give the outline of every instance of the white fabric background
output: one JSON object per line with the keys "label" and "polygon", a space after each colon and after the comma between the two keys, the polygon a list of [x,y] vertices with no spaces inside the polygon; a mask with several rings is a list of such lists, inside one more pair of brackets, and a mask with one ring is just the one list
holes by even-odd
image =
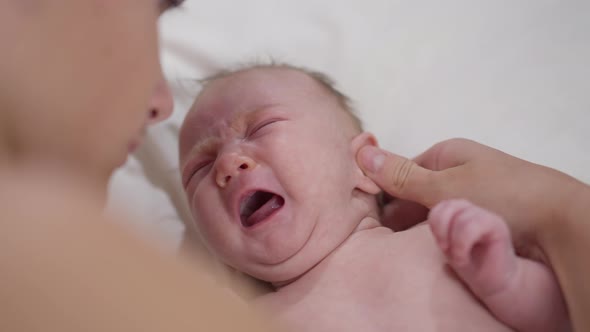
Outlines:
{"label": "white fabric background", "polygon": [[185,229],[180,219],[190,220],[180,188],[177,166],[177,134],[180,123],[198,88],[192,81],[226,66],[258,59],[272,58],[324,71],[336,80],[343,91],[352,97],[368,130],[375,133],[383,147],[411,158],[438,141],[453,137],[467,137],[495,147],[517,156],[562,170],[586,182],[590,182],[590,156],[587,152],[590,138],[590,1],[508,0],[483,1],[305,0],[224,0],[206,1],[188,0],[184,9],[166,15],[162,21],[163,64],[177,99],[176,112],[171,119],[151,129],[147,143],[114,178],[111,189],[111,208],[123,207],[137,217],[132,226],[143,230],[168,250],[174,251],[179,245]]}

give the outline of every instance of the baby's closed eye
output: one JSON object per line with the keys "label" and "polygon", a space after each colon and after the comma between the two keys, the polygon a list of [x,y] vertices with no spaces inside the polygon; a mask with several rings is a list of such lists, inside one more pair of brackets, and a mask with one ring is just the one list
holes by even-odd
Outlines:
{"label": "baby's closed eye", "polygon": [[192,163],[185,168],[184,175],[185,173],[183,184],[185,188],[187,188],[191,181],[199,172],[203,171],[208,167],[212,165],[214,161],[213,159],[203,159]]}
{"label": "baby's closed eye", "polygon": [[266,129],[271,125],[281,121],[284,121],[284,119],[278,118],[270,118],[259,122],[250,129],[247,132],[246,137],[250,139],[256,138],[266,133]]}

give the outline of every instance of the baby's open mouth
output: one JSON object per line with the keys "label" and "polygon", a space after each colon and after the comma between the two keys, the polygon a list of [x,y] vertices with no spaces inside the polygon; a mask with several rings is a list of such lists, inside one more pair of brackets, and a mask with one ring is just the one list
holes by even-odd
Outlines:
{"label": "baby's open mouth", "polygon": [[261,222],[270,216],[284,205],[285,201],[281,196],[269,192],[257,191],[252,194],[244,198],[240,203],[240,216],[241,222],[244,227],[251,227]]}

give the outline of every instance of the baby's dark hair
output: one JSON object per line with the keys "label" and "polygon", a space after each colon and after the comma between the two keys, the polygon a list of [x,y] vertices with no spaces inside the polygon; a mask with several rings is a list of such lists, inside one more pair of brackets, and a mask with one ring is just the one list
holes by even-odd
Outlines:
{"label": "baby's dark hair", "polygon": [[359,133],[363,131],[363,125],[361,119],[357,116],[354,108],[352,99],[337,88],[335,81],[326,74],[322,72],[285,63],[280,63],[272,60],[268,62],[257,62],[241,64],[229,69],[223,69],[205,78],[198,80],[203,88],[214,81],[220,79],[242,72],[258,69],[285,69],[297,71],[307,75],[317,83],[328,93],[333,96],[339,105],[349,116],[355,128]]}

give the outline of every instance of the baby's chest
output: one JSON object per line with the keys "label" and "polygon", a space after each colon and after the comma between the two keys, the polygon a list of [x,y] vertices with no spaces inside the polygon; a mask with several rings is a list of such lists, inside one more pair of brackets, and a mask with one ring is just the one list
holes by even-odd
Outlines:
{"label": "baby's chest", "polygon": [[382,274],[383,268],[379,267],[371,272],[348,271],[349,275],[341,275],[338,279],[316,285],[312,288],[297,294],[290,294],[289,299],[284,301],[274,309],[278,319],[293,327],[295,331],[434,331],[432,316],[428,314],[432,305],[437,306],[419,284],[422,278],[411,278],[403,273],[389,274],[390,280],[385,280]]}
{"label": "baby's chest", "polygon": [[427,243],[414,243],[413,247],[408,248],[406,243],[381,243],[373,241],[370,249],[352,247],[340,253],[341,257],[331,257],[300,280],[293,287],[282,294],[278,293],[273,310],[279,319],[298,331],[509,331],[502,324],[498,323],[488,311],[480,305],[446,267],[436,248]]}

